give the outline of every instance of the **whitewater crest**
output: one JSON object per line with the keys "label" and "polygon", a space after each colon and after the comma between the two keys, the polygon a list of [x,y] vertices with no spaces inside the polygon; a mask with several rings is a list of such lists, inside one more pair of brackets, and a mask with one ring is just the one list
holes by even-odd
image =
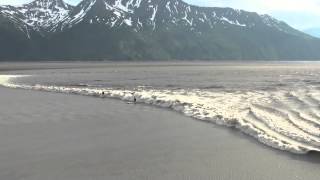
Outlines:
{"label": "whitewater crest", "polygon": [[180,89],[176,90],[168,89],[156,89],[140,87],[131,90],[110,88],[101,88],[72,86],[30,85],[12,83],[12,79],[20,77],[21,76],[0,76],[0,84],[4,87],[53,92],[77,94],[90,96],[114,98],[126,101],[134,101],[134,99],[139,103],[149,104],[155,106],[169,108],[182,113],[187,116],[195,118],[200,120],[230,127],[234,127],[251,136],[263,143],[274,148],[300,154],[304,154],[313,151],[320,151],[320,111],[319,107],[320,101],[320,92],[311,88],[292,91],[252,91],[248,92],[240,91],[237,92],[211,91],[200,89]]}

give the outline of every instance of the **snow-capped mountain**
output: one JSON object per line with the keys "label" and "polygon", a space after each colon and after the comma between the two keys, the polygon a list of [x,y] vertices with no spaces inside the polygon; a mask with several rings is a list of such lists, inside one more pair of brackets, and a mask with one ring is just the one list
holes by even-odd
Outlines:
{"label": "snow-capped mountain", "polygon": [[98,24],[103,24],[109,28],[117,28],[123,26],[127,26],[136,31],[146,30],[167,29],[171,27],[182,27],[201,34],[204,29],[206,30],[221,26],[225,28],[233,27],[250,28],[263,25],[282,31],[289,33],[296,33],[298,32],[286,24],[267,15],[257,15],[259,14],[228,8],[210,8],[193,6],[186,3],[181,0],[84,0],[74,7],[66,3],[62,0],[36,0],[31,3],[16,7],[12,6],[0,6],[0,13],[16,23],[21,28],[25,29],[29,27],[37,31],[48,31],[55,32],[70,28],[79,23]]}
{"label": "snow-capped mountain", "polygon": [[73,9],[73,7],[62,0],[36,0],[28,4],[25,4],[21,6],[13,7],[15,6],[0,6],[0,11],[2,14],[10,19],[15,20],[20,26],[29,27],[37,31],[46,31],[50,30],[50,27],[64,19],[68,15],[69,11]]}
{"label": "snow-capped mountain", "polygon": [[[0,6],[0,40],[9,42],[13,46],[0,46],[0,59],[5,58],[26,59],[30,58],[41,59],[119,59],[224,59],[313,59],[320,58],[320,43],[319,39],[311,37],[268,15],[260,15],[254,12],[250,12],[228,8],[201,7],[187,4],[182,0],[83,0],[75,7],[69,5],[62,0],[36,0],[30,3],[20,6]],[[11,49],[19,46],[19,54]],[[10,42],[19,36],[19,40]]]}
{"label": "snow-capped mountain", "polygon": [[62,31],[66,28],[70,28],[79,23],[102,24],[110,28],[124,26],[131,26],[135,31],[146,30],[155,30],[158,28],[164,28],[168,29],[175,26],[183,27],[199,33],[204,29],[212,29],[218,26],[223,26],[226,28],[234,26],[245,28],[251,28],[260,25],[265,25],[291,34],[294,30],[284,23],[273,18],[267,15],[257,15],[259,14],[228,8],[208,8],[193,6],[186,3],[181,0],[84,0],[74,7],[66,3],[62,0],[36,0],[31,3],[16,7],[12,6],[0,6],[0,12],[9,18],[21,25],[21,21],[23,27],[28,26],[38,31]]}
{"label": "snow-capped mountain", "polygon": [[61,22],[59,30],[62,30],[66,28],[70,28],[79,23],[102,24],[110,28],[125,26],[132,27],[135,31],[146,30],[144,29],[155,30],[158,28],[167,28],[179,26],[200,33],[205,29],[212,29],[218,26],[222,26],[225,28],[231,27],[250,28],[263,25],[282,31],[289,33],[296,33],[296,31],[283,22],[277,20],[267,15],[257,15],[259,14],[228,8],[210,8],[193,6],[186,3],[181,0],[83,0],[79,5],[74,8],[66,19]]}
{"label": "snow-capped mountain", "polygon": [[0,18],[4,20],[2,21],[8,21],[8,23],[11,23],[15,28],[16,29],[22,32],[29,38],[30,38],[30,35],[29,30],[33,29],[27,25],[24,21],[25,18],[24,17],[20,11],[18,11],[16,7],[10,6],[0,6]]}

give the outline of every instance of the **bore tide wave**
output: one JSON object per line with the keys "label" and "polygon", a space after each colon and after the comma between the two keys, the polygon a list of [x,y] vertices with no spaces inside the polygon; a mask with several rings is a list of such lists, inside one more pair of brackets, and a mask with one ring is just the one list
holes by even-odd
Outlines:
{"label": "bore tide wave", "polygon": [[279,90],[277,91],[237,91],[233,92],[219,91],[210,91],[206,89],[158,89],[139,87],[130,90],[110,88],[98,88],[83,86],[66,86],[44,85],[28,85],[11,83],[11,79],[20,77],[18,76],[0,76],[0,85],[10,88],[55,92],[100,97],[114,98],[126,101],[134,101],[134,98],[138,103],[142,103],[172,109],[185,115],[191,117],[204,121],[235,128],[255,138],[259,141],[274,148],[300,154],[304,154],[313,151],[320,151],[320,111],[319,107],[320,101],[320,92],[311,87],[292,91]]}

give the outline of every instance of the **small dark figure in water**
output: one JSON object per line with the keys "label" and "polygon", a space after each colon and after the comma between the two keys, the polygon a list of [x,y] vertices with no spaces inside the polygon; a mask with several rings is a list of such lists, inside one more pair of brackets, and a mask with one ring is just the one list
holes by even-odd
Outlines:
{"label": "small dark figure in water", "polygon": [[135,93],[133,92],[131,93],[133,97],[133,103],[136,103],[137,99],[136,100]]}
{"label": "small dark figure in water", "polygon": [[105,94],[103,90],[101,94],[104,95]]}

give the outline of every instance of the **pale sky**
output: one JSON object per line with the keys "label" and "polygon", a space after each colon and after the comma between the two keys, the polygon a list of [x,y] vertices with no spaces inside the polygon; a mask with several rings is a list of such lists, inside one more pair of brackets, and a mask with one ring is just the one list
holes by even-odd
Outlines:
{"label": "pale sky", "polygon": [[[302,30],[316,27],[320,27],[320,0],[183,0],[186,2],[197,5],[202,6],[225,7],[229,7],[251,11],[257,12],[261,14],[270,14],[276,18],[284,21],[296,28]],[[10,4],[14,5],[21,4],[32,1],[33,0],[0,0],[0,4]],[[64,0],[71,4],[76,4],[81,0]]]}

